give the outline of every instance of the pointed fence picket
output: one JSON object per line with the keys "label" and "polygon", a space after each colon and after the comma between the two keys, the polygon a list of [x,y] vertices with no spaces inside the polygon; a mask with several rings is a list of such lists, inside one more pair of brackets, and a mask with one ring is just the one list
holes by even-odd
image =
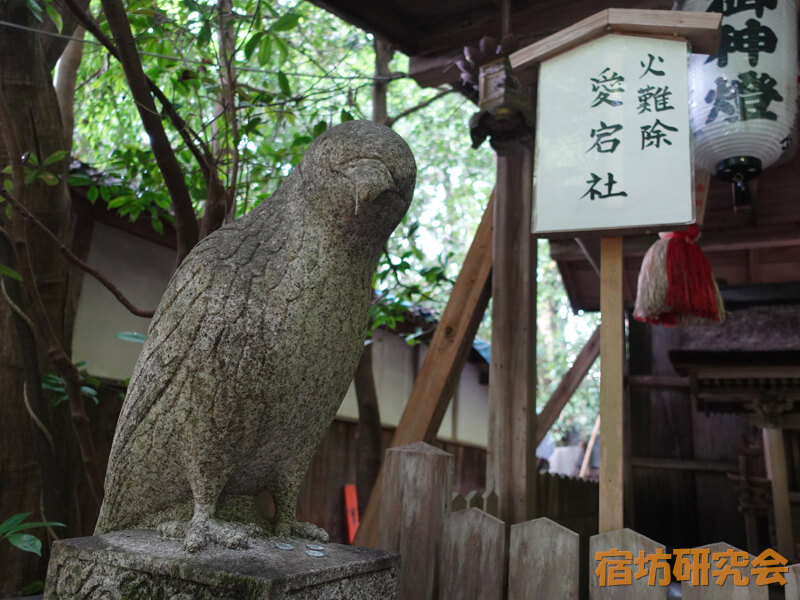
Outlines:
{"label": "pointed fence picket", "polygon": [[[651,581],[646,577],[637,580],[632,577],[630,584],[622,585],[611,585],[611,581],[606,580],[606,585],[601,586],[597,570],[601,565],[594,560],[590,560],[590,564],[595,565],[595,576],[590,576],[590,599],[595,600],[667,600],[667,588],[659,585],[651,585]],[[590,557],[596,557],[598,552],[606,552],[613,551],[630,553],[632,559],[637,557],[641,550],[649,554],[655,554],[659,549],[663,549],[662,545],[632,530],[626,528],[592,536],[590,540]]]}
{"label": "pointed fence picket", "polygon": [[[769,589],[765,586],[757,586],[755,577],[751,577],[751,570],[749,566],[741,569],[742,575],[748,579],[748,585],[736,585],[733,575],[726,577],[724,583],[720,585],[715,580],[714,571],[717,567],[711,559],[708,585],[704,586],[693,585],[688,580],[681,583],[682,600],[769,600]],[[714,554],[732,550],[736,552],[742,551],[726,543],[716,543],[700,547],[709,549],[709,558],[713,557]],[[755,557],[748,554],[748,562],[752,562]],[[798,597],[786,595],[786,598]]]}
{"label": "pointed fence picket", "polygon": [[505,543],[506,534],[504,522],[475,507],[471,507],[464,510],[450,513],[445,519],[440,556],[440,579],[439,596],[440,600],[462,600],[468,598],[479,598],[483,600],[503,600]]}
{"label": "pointed fence picket", "polygon": [[[452,493],[453,456],[427,444],[419,443],[388,450],[384,470],[380,523],[381,548],[402,554],[398,576],[399,600],[450,600],[478,598],[482,600],[577,599],[586,597],[587,591],[579,591],[579,575],[588,575],[588,599],[593,600],[667,600],[668,588],[657,581],[666,570],[649,568],[654,573],[653,580],[648,574],[636,580],[638,565],[634,562],[641,552],[650,555],[666,554],[664,546],[630,529],[623,529],[590,536],[587,552],[580,552],[579,534],[564,525],[564,521],[581,525],[581,538],[597,522],[582,514],[587,506],[596,507],[596,484],[549,476],[537,490],[540,514],[556,514],[560,523],[545,517],[510,526],[497,518],[497,494],[472,492],[464,496]],[[684,600],[766,600],[769,596],[767,587],[755,585],[751,578],[748,586],[736,586],[731,578],[719,586],[714,578],[712,563],[708,586],[695,586],[683,581],[682,592]],[[599,574],[603,568],[595,553],[623,551],[622,560],[630,559],[631,582],[624,585],[600,585]],[[786,574],[785,599],[800,600],[800,565],[793,565]],[[733,548],[721,543],[708,546],[710,555]],[[579,557],[587,554],[589,558],[587,570]],[[568,495],[562,503],[556,500],[566,489]]]}
{"label": "pointed fence picket", "polygon": [[791,599],[800,598],[800,563],[789,567],[788,573],[786,577],[787,581],[785,588],[785,597],[787,600]]}
{"label": "pointed fence picket", "polygon": [[522,523],[511,525],[510,532],[508,592],[508,600],[527,600],[533,598],[556,598],[564,600],[578,600],[579,586],[579,535],[547,518],[540,518]]}

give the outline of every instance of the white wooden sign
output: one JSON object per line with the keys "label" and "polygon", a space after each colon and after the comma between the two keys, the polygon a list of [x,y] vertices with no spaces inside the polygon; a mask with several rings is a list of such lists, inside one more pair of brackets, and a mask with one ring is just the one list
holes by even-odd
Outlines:
{"label": "white wooden sign", "polygon": [[611,230],[663,230],[694,223],[693,173],[689,119],[687,74],[688,50],[686,42],[624,35],[607,35],[542,62],[539,75],[534,183],[533,233],[540,234]]}

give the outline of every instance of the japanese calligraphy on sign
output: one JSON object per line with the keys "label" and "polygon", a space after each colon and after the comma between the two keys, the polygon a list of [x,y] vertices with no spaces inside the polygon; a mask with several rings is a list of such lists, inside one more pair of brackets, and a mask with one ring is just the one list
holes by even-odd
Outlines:
{"label": "japanese calligraphy on sign", "polygon": [[540,67],[534,189],[533,232],[541,234],[620,229],[639,230],[685,225],[694,221],[694,213],[687,90],[687,45],[683,42],[611,34],[585,44],[544,62]]}

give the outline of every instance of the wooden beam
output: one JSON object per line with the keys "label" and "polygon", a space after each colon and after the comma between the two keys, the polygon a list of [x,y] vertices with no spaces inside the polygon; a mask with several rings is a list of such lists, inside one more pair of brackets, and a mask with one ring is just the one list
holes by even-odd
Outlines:
{"label": "wooden beam", "polygon": [[[443,315],[437,327],[406,406],[390,446],[400,446],[420,441],[431,441],[438,430],[472,345],[473,340],[489,300],[492,262],[492,237],[495,196],[493,192],[451,294]],[[354,541],[356,545],[375,548],[378,544],[378,523],[381,500],[382,469],[374,486]]]}
{"label": "wooden beam", "polygon": [[494,264],[492,283],[492,351],[489,386],[489,441],[487,461],[487,489],[493,489],[499,497],[499,517],[510,525],[533,518],[535,510],[536,388],[536,282],[537,244],[531,233],[533,148],[521,140],[497,148],[497,194],[493,248]]}
{"label": "wooden beam", "polygon": [[623,416],[624,331],[622,283],[622,238],[602,238],[601,247],[601,381],[600,404],[601,430],[601,460],[599,490],[599,532],[604,533],[624,528],[623,509]]}
{"label": "wooden beam", "polygon": [[775,526],[777,542],[777,551],[791,562],[795,562],[795,553],[787,469],[783,430],[775,428],[764,429],[768,473],[771,481]]}
{"label": "wooden beam", "polygon": [[549,430],[553,425],[572,396],[585,377],[600,352],[600,326],[598,326],[579,353],[570,369],[566,373],[542,410],[537,417],[536,447],[540,444]]}
{"label": "wooden beam", "polygon": [[681,11],[648,10],[634,9],[608,9],[593,15],[542,40],[518,50],[510,56],[511,66],[523,82],[532,82],[541,62],[607,34],[612,33],[682,38],[689,41],[693,52],[704,54],[715,54],[720,40],[721,14]]}
{"label": "wooden beam", "polygon": [[626,382],[630,387],[637,388],[652,388],[656,389],[669,388],[688,388],[691,380],[687,377],[654,375],[630,375],[626,377]]}
{"label": "wooden beam", "polygon": [[455,62],[463,57],[463,50],[459,48],[459,51],[445,55],[435,56],[410,56],[409,61],[409,75],[420,87],[436,87],[446,84],[456,85],[460,80],[460,71],[456,66]]}
{"label": "wooden beam", "polygon": [[677,470],[707,472],[730,473],[738,472],[739,466],[735,463],[729,463],[717,461],[712,461],[688,459],[656,458],[654,457],[631,457],[631,466],[635,468],[641,468],[663,470]]}
{"label": "wooden beam", "polygon": [[596,419],[589,439],[585,450],[584,455],[579,473],[579,477],[585,477],[590,467],[591,461],[591,456],[599,433],[600,423],[600,415]]}

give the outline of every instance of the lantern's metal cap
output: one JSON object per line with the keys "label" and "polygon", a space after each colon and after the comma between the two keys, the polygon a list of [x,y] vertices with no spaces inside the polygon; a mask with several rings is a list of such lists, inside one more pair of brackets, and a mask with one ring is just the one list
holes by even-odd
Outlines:
{"label": "lantern's metal cap", "polygon": [[752,201],[746,182],[754,178],[759,175],[762,169],[762,164],[759,158],[748,156],[740,156],[731,158],[721,161],[716,168],[716,173],[719,178],[725,181],[731,182],[733,195],[733,208],[734,212],[740,212],[750,210],[752,206]]}
{"label": "lantern's metal cap", "polygon": [[759,175],[762,169],[762,164],[760,159],[750,156],[740,156],[726,159],[718,163],[716,167],[716,175],[724,181],[731,182],[740,182],[747,181],[754,178]]}

